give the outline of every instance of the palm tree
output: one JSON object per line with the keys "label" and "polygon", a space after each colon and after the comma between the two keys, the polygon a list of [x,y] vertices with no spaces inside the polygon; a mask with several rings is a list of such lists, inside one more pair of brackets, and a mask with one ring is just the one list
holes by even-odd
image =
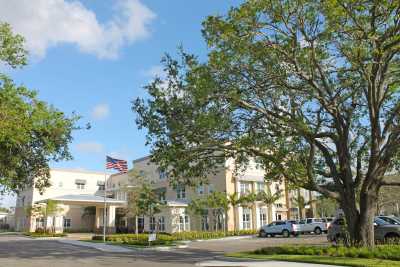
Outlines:
{"label": "palm tree", "polygon": [[244,199],[238,196],[240,195],[236,192],[233,193],[228,195],[228,201],[230,205],[231,205],[233,209],[234,221],[234,225],[235,231],[238,230],[237,219],[236,208],[240,205],[242,204],[243,200]]}
{"label": "palm tree", "polygon": [[308,205],[310,205],[316,201],[316,200],[311,199],[308,201],[306,201],[304,197],[301,194],[300,189],[297,189],[297,196],[291,198],[292,202],[297,206],[299,211],[299,215],[300,219],[303,219],[305,216],[305,207]]}
{"label": "palm tree", "polygon": [[263,203],[267,205],[268,211],[268,222],[269,224],[272,220],[272,205],[278,200],[282,197],[282,190],[279,190],[272,194],[269,184],[266,191],[262,191],[258,193],[256,198],[258,201],[262,201]]}

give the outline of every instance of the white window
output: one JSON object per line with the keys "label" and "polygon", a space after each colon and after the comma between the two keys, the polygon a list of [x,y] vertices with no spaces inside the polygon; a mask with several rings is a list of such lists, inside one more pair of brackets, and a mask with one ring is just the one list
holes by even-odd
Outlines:
{"label": "white window", "polygon": [[165,171],[159,170],[159,178],[160,180],[164,180],[167,179],[167,173]]}
{"label": "white window", "polygon": [[259,218],[260,220],[260,226],[263,226],[267,224],[267,210],[264,208],[260,208]]}
{"label": "white window", "polygon": [[36,229],[44,228],[44,218],[42,217],[40,218],[36,218]]}
{"label": "white window", "polygon": [[197,193],[200,195],[204,194],[204,186],[205,185],[202,184],[198,185],[197,189]]}
{"label": "white window", "polygon": [[283,204],[281,203],[276,203],[275,206],[277,208],[283,208]]}
{"label": "white window", "polygon": [[165,220],[164,216],[160,216],[158,219],[158,230],[161,232],[165,232]]}
{"label": "white window", "polygon": [[158,196],[159,196],[159,200],[161,203],[165,203],[166,201],[166,193],[167,192],[164,191],[160,192]]}
{"label": "white window", "polygon": [[71,226],[71,219],[67,218],[64,218],[63,224],[64,228],[70,228]]}
{"label": "white window", "polygon": [[177,199],[184,199],[186,198],[186,194],[185,187],[184,185],[181,185],[176,188],[177,195]]}
{"label": "white window", "polygon": [[155,231],[156,227],[156,221],[155,217],[150,217],[149,223],[150,229],[150,231]]}
{"label": "white window", "polygon": [[247,208],[243,208],[242,219],[242,229],[245,230],[251,229],[251,209]]}
{"label": "white window", "polygon": [[257,182],[256,185],[256,189],[257,193],[264,192],[265,188],[265,183],[263,182]]}
{"label": "white window", "polygon": [[247,182],[241,182],[240,185],[240,193],[241,195],[245,195],[251,193],[251,183]]}
{"label": "white window", "polygon": [[85,189],[85,184],[76,183],[78,184],[76,184],[77,188],[78,189],[82,189],[80,190]]}
{"label": "white window", "polygon": [[208,193],[213,193],[215,191],[214,186],[213,184],[209,184],[208,187]]}
{"label": "white window", "polygon": [[202,215],[201,222],[202,231],[209,231],[209,219],[208,215]]}

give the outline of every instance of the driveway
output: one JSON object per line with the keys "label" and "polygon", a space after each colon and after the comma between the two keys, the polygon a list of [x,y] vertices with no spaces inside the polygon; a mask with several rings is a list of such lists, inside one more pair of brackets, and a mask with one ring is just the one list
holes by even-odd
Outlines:
{"label": "driveway", "polygon": [[[164,267],[181,266],[233,266],[255,266],[243,261],[240,265],[236,260],[223,258],[223,253],[228,251],[249,250],[251,246],[261,247],[274,242],[272,239],[257,239],[259,238],[234,240],[194,242],[189,245],[188,248],[169,251],[132,251],[128,253],[119,253],[103,252],[92,248],[77,246],[59,242],[55,240],[36,240],[21,236],[10,236],[0,236],[0,267],[88,267],[103,266],[134,267],[151,267],[160,266]],[[274,262],[270,261],[260,265],[269,267],[276,266],[286,266],[285,263]],[[292,264],[289,266],[309,266],[302,264]]]}

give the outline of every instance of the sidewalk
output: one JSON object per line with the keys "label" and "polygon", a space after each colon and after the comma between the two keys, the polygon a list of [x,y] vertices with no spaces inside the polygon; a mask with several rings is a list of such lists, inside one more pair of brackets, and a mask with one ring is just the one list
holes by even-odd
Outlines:
{"label": "sidewalk", "polygon": [[307,263],[286,262],[280,261],[239,261],[235,262],[229,261],[220,261],[216,260],[214,261],[207,261],[196,263],[196,266],[213,267],[267,267],[265,266],[272,267],[283,267],[281,266],[290,267],[331,267],[332,265],[313,264]]}
{"label": "sidewalk", "polygon": [[80,241],[75,240],[63,239],[59,239],[56,241],[63,243],[77,246],[90,247],[104,252],[123,253],[132,253],[132,250],[120,246],[110,245],[102,243],[96,243]]}

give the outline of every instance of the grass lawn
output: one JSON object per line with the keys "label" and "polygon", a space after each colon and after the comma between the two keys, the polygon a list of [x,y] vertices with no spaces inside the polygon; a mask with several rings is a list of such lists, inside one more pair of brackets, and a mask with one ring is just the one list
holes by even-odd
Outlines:
{"label": "grass lawn", "polygon": [[251,252],[241,252],[237,253],[229,253],[224,256],[239,258],[263,259],[268,260],[275,260],[284,261],[299,262],[320,264],[335,265],[347,266],[362,267],[400,267],[400,261],[385,260],[379,259],[354,258],[344,257],[321,256],[309,255],[265,255],[255,254]]}

